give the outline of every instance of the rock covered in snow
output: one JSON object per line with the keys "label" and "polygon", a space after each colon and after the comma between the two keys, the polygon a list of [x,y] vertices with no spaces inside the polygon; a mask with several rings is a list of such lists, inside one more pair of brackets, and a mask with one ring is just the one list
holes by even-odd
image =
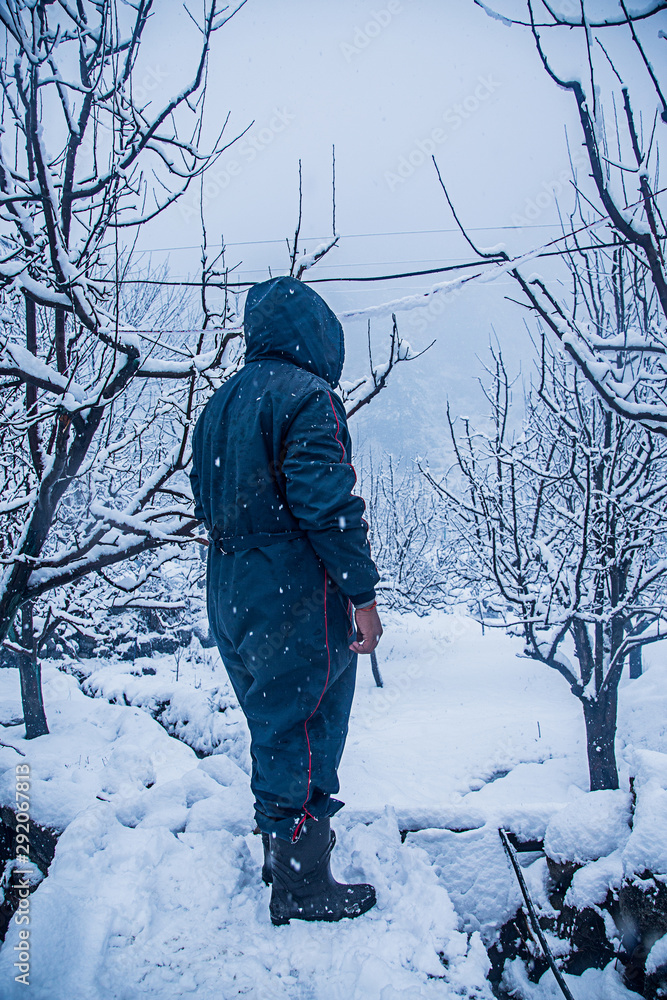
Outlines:
{"label": "rock covered in snow", "polygon": [[654,875],[667,876],[667,755],[658,751],[635,750],[631,762],[635,775],[634,786],[637,797],[632,832],[623,852],[623,858],[626,876],[648,870]]}
{"label": "rock covered in snow", "polygon": [[545,852],[549,858],[558,863],[572,862],[582,864],[605,857],[626,844],[630,834],[631,799],[629,794],[619,790],[604,790],[583,794],[554,814],[547,825],[544,841]]}
{"label": "rock covered in snow", "polygon": [[646,974],[651,975],[661,972],[667,981],[667,933],[654,944],[649,953],[646,960]]}

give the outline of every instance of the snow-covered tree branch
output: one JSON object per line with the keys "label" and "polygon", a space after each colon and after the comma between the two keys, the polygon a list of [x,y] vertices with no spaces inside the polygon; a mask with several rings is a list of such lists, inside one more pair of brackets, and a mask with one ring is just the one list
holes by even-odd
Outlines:
{"label": "snow-covered tree branch", "polygon": [[[659,181],[660,146],[667,115],[666,87],[649,53],[665,3],[653,3],[636,12],[621,0],[617,12],[602,20],[589,18],[584,1],[576,17],[558,15],[545,0],[527,0],[525,20],[506,17],[486,4],[478,3],[491,15],[529,28],[544,70],[558,86],[571,93],[575,101],[592,184],[573,173],[574,209],[563,217],[563,254],[573,276],[573,295],[567,298],[548,291],[548,282],[538,274],[526,276],[519,266],[509,272],[518,284],[530,309],[547,325],[610,409],[660,434],[667,435],[667,283],[664,190]],[[600,314],[581,316],[578,310],[582,281],[603,305]],[[615,290],[621,294],[626,307],[619,326],[606,324],[609,309],[604,300]],[[608,282],[615,266],[623,269],[623,277],[612,290]],[[641,74],[649,87],[631,89],[628,81]],[[655,99],[647,103],[646,92]]]}

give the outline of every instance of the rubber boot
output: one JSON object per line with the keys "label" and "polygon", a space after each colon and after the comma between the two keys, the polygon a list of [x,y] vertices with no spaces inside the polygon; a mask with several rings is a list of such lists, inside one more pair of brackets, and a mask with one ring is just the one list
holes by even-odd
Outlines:
{"label": "rubber boot", "polygon": [[330,829],[329,818],[316,821],[309,819],[304,826],[298,841],[293,843],[271,836],[271,863],[273,879],[270,907],[271,922],[275,925],[287,924],[292,919],[332,921],[360,916],[376,903],[375,888],[368,884],[341,884],[335,881],[330,871],[330,856],[335,844],[335,835]]}
{"label": "rubber boot", "polygon": [[270,838],[268,833],[262,833],[262,842],[264,854],[262,869],[262,881],[268,886],[272,884],[273,879],[272,872],[271,857]]}

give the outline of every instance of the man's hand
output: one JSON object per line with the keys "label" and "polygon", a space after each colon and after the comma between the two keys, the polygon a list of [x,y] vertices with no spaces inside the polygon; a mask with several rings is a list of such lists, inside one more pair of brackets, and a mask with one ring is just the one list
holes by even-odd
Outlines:
{"label": "man's hand", "polygon": [[376,647],[383,632],[376,606],[355,610],[355,620],[357,632],[357,640],[348,647],[357,654],[370,654]]}

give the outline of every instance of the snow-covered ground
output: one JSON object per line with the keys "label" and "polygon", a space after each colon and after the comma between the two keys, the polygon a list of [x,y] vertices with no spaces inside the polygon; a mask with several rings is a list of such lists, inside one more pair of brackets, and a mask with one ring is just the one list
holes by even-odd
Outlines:
{"label": "snow-covered ground", "polygon": [[[659,646],[649,650],[644,677],[622,685],[618,750],[622,791],[588,794],[582,711],[560,676],[518,654],[520,642],[455,615],[386,615],[385,637],[378,651],[385,688],[375,688],[368,661],[360,658],[359,682],[341,775],[341,796],[348,806],[335,820],[339,841],[332,866],[339,877],[372,881],[379,891],[377,908],[358,920],[329,925],[298,922],[275,929],[268,918],[269,890],[260,882],[261,840],[253,834],[252,798],[248,785],[248,740],[244,722],[214,651],[125,662],[88,661],[71,665],[86,675],[81,685],[49,664],[44,667],[45,700],[51,735],[23,741],[17,672],[0,670],[1,739],[27,755],[0,746],[0,804],[14,804],[15,764],[31,764],[31,815],[34,822],[63,831],[48,876],[30,897],[31,996],[37,1000],[121,1000],[140,997],[281,1000],[406,1000],[454,997],[491,998],[486,950],[496,928],[517,910],[520,896],[497,835],[500,824],[526,839],[547,837],[567,854],[567,837],[579,828],[582,840],[597,824],[608,833],[600,851],[584,843],[588,859],[598,858],[571,887],[586,902],[641,864],[667,871],[667,684]],[[614,966],[567,979],[576,1000],[630,998]],[[13,981],[18,928],[13,921],[0,954],[0,995],[10,1000],[25,988]],[[506,981],[524,998],[544,1000],[560,995],[549,971],[537,986],[527,981],[520,963],[513,963]],[[532,893],[545,905],[545,861],[540,857],[525,869]],[[628,777],[636,776],[638,800],[633,831],[617,819],[628,809]]]}

